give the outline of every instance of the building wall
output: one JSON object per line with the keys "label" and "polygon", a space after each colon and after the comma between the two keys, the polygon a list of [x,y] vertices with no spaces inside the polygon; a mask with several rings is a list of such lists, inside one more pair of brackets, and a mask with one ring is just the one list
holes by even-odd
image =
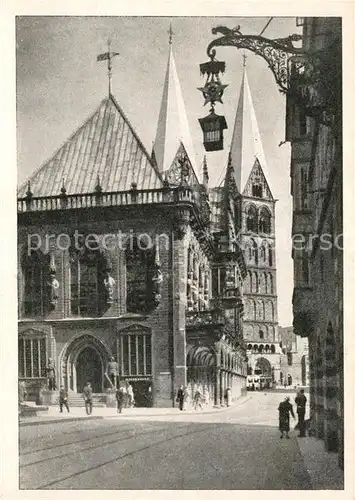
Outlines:
{"label": "building wall", "polygon": [[[315,76],[310,88],[307,118],[301,104],[288,99],[287,132],[292,147],[291,162],[291,181],[293,201],[293,235],[303,235],[307,245],[293,245],[294,273],[295,285],[293,299],[294,325],[296,334],[309,339],[310,383],[310,405],[312,425],[317,436],[324,439],[326,450],[339,450],[339,464],[343,466],[343,302],[342,292],[343,276],[342,251],[342,168],[341,49],[341,18],[305,18],[303,45],[308,51],[327,51],[320,74],[325,84],[322,88]],[[326,93],[330,87],[331,93]]]}

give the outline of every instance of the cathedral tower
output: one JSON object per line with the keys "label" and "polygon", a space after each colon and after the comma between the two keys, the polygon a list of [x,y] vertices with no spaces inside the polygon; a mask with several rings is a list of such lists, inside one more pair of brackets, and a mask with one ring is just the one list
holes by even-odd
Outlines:
{"label": "cathedral tower", "polygon": [[272,381],[280,382],[278,322],[275,247],[275,201],[268,182],[267,166],[250,91],[245,65],[235,121],[230,153],[236,182],[240,195],[240,203],[239,240],[244,252],[247,268],[247,277],[244,283],[244,296],[245,312],[243,324],[243,335],[247,345],[249,361],[248,365],[249,374],[262,377],[264,385],[270,385]]}

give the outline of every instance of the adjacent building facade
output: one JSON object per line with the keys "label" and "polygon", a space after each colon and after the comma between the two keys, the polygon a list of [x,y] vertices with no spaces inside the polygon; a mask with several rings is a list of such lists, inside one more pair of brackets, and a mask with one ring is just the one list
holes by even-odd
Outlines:
{"label": "adjacent building facade", "polygon": [[291,190],[293,198],[293,229],[294,291],[293,298],[294,330],[297,335],[308,338],[309,344],[310,379],[310,406],[312,426],[317,436],[323,439],[327,450],[339,452],[339,464],[343,466],[343,273],[342,238],[343,227],[342,216],[342,35],[341,18],[325,18],[303,18],[303,47],[310,56],[312,63],[304,73],[294,71],[291,81],[291,88],[287,106],[286,139],[291,141],[292,150],[291,163]]}
{"label": "adjacent building facade", "polygon": [[233,399],[245,391],[247,373],[246,352],[243,336],[243,283],[248,274],[242,249],[235,239],[238,229],[240,203],[227,166],[225,187],[219,194],[218,208],[214,203],[215,190],[209,189],[207,161],[203,161],[203,180],[198,179],[187,119],[171,44],[155,144],[151,154],[146,150],[111,92],[86,121],[18,191],[18,270],[19,311],[18,344],[19,380],[25,382],[31,399],[47,384],[48,364],[54,364],[57,389],[61,384],[69,390],[69,398],[82,391],[86,382],[90,380],[95,394],[104,394],[109,385],[106,375],[107,364],[112,356],[118,361],[120,381],[132,383],[137,406],[175,406],[176,391],[181,384],[188,387],[192,396],[197,386],[217,405],[223,404],[226,388],[231,388]]}
{"label": "adjacent building facade", "polygon": [[300,386],[305,387],[309,387],[309,357],[308,338],[301,337],[295,334],[292,326],[290,327],[279,327],[280,344],[282,355],[281,353],[280,376],[280,386],[289,387],[296,388]]}

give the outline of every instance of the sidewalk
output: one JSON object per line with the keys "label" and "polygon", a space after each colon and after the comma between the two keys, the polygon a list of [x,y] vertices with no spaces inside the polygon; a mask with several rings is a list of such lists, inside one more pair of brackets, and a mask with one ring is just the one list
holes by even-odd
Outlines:
{"label": "sidewalk", "polygon": [[338,454],[336,453],[327,452],[324,447],[324,443],[322,440],[312,437],[307,437],[303,438],[297,438],[298,445],[306,468],[309,474],[311,481],[313,490],[340,490],[344,489],[344,474],[338,465]]}
{"label": "sidewalk", "polygon": [[93,409],[93,414],[89,416],[85,414],[85,407],[72,407],[69,414],[64,408],[62,415],[59,411],[58,406],[49,406],[48,411],[43,411],[37,416],[31,417],[19,418],[19,424],[21,427],[25,426],[47,424],[67,421],[78,421],[83,419],[87,420],[94,419],[117,418],[136,418],[161,416],[181,416],[203,414],[205,415],[230,410],[248,401],[251,398],[247,395],[241,397],[229,407],[214,407],[211,405],[201,410],[195,410],[190,405],[187,410],[182,412],[177,408],[131,408],[123,409],[122,413],[118,414],[116,408],[98,407]]}

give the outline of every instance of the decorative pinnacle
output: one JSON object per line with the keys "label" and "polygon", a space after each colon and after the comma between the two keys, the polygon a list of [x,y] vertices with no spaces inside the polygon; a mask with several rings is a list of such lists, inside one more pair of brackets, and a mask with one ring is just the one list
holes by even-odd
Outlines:
{"label": "decorative pinnacle", "polygon": [[170,25],[168,32],[169,36],[169,45],[173,44],[172,43],[172,38],[175,33],[173,32],[171,22]]}
{"label": "decorative pinnacle", "polygon": [[246,67],[246,63],[247,57],[244,52],[242,56],[243,58],[243,67]]}

